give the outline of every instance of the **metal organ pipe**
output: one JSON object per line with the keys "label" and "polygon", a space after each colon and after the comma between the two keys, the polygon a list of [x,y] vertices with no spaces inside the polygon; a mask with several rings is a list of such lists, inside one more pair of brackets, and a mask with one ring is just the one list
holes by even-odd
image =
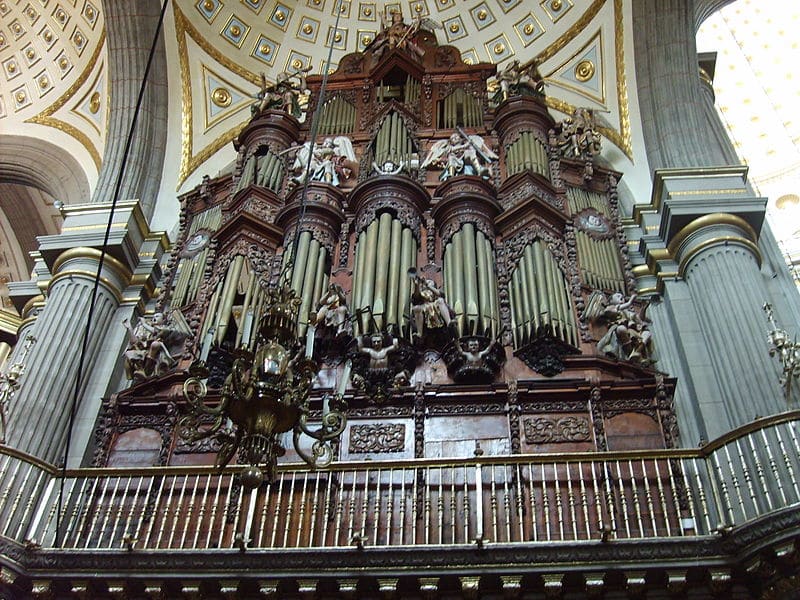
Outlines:
{"label": "metal organ pipe", "polygon": [[514,343],[518,347],[525,345],[535,338],[542,325],[549,325],[553,335],[573,345],[577,344],[576,322],[566,279],[554,258],[542,240],[537,240],[525,248],[512,274],[509,290],[512,308],[512,323]]}
{"label": "metal organ pipe", "polygon": [[460,335],[478,334],[492,337],[497,334],[497,287],[492,246],[483,233],[477,229],[473,223],[466,223],[452,237],[446,246],[444,254],[444,290],[446,299],[455,312]]}
{"label": "metal organ pipe", "polygon": [[353,305],[355,310],[361,312],[358,321],[360,333],[370,332],[376,327],[381,330],[393,326],[401,328],[405,325],[408,309],[410,280],[407,275],[408,269],[416,264],[417,247],[411,231],[389,212],[384,212],[371,222],[366,229],[359,234],[355,253],[356,268],[353,279]]}

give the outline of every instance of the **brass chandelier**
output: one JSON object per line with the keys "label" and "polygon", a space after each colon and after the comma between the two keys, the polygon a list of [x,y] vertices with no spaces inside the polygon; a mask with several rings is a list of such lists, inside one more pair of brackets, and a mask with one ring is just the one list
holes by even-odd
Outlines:
{"label": "brass chandelier", "polygon": [[[182,418],[179,427],[179,435],[191,443],[212,437],[219,445],[215,466],[220,468],[228,464],[238,450],[240,462],[246,465],[241,473],[242,485],[250,489],[258,487],[265,479],[271,481],[274,477],[277,458],[285,454],[282,438],[286,432],[292,431],[293,445],[298,455],[313,468],[322,468],[330,464],[334,454],[331,442],[340,437],[346,423],[346,407],[338,392],[320,416],[320,426],[314,430],[308,422],[311,417],[310,392],[319,367],[297,338],[298,311],[300,299],[285,277],[283,283],[266,291],[268,296],[254,353],[243,346],[236,351],[232,368],[221,390],[219,403],[215,406],[206,403],[208,368],[199,360],[190,367],[190,376],[183,385],[183,393],[190,406],[190,413]],[[313,440],[310,451],[304,450],[301,444],[304,434]]]}

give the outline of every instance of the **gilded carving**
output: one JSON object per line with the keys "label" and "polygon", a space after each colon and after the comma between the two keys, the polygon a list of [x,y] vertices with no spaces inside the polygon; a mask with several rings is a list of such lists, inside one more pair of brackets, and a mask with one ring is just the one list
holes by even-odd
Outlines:
{"label": "gilded carving", "polygon": [[353,454],[364,453],[396,453],[403,452],[405,448],[405,434],[406,428],[405,424],[377,424],[353,425],[350,430],[349,452]]}

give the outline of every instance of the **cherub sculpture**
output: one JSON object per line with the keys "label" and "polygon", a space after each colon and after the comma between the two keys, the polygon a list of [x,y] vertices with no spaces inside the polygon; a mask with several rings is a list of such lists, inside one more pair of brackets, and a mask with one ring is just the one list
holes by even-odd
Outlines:
{"label": "cherub sculpture", "polygon": [[583,176],[588,179],[593,175],[592,159],[601,152],[601,137],[598,133],[593,109],[579,107],[574,109],[572,115],[562,120],[555,128],[550,130],[550,144],[558,149],[562,156],[569,158],[581,159],[586,161],[586,171]]}
{"label": "cherub sculpture", "polygon": [[344,180],[352,178],[357,170],[358,165],[351,140],[345,136],[340,136],[333,138],[327,138],[321,143],[306,142],[299,146],[294,146],[288,150],[296,151],[295,160],[291,169],[294,175],[291,179],[294,184],[302,185],[306,180],[315,181],[322,181],[337,186]]}
{"label": "cherub sculpture", "polygon": [[422,169],[431,166],[443,168],[439,178],[443,182],[453,176],[464,174],[480,176],[486,178],[490,178],[492,174],[492,163],[498,159],[498,155],[493,152],[479,135],[467,135],[460,127],[458,133],[453,133],[448,139],[439,141],[433,144],[422,164]]}
{"label": "cherub sculpture", "polygon": [[584,318],[597,325],[606,326],[607,330],[598,342],[597,349],[602,354],[643,366],[651,366],[655,361],[652,357],[652,335],[648,328],[649,319],[645,315],[646,303],[638,311],[634,304],[636,297],[635,293],[627,301],[622,293],[616,291],[608,299],[603,292],[595,291],[588,300]]}
{"label": "cherub sculpture", "polygon": [[466,336],[454,341],[446,347],[443,353],[443,357],[450,375],[455,382],[474,384],[491,382],[499,371],[505,360],[505,351],[497,339],[490,339],[484,336]]}
{"label": "cherub sculpture", "polygon": [[299,101],[300,95],[309,93],[306,81],[306,74],[313,68],[310,66],[304,69],[293,72],[284,71],[277,75],[275,84],[268,84],[264,72],[260,74],[261,81],[260,90],[256,97],[258,101],[251,106],[251,113],[254,117],[265,110],[272,109],[282,110],[296,117],[300,117],[302,113]]}
{"label": "cherub sculpture", "polygon": [[177,324],[172,322],[171,313],[156,312],[151,318],[141,318],[135,327],[131,327],[130,322],[126,319],[123,323],[128,332],[129,343],[123,355],[127,377],[137,382],[162,375],[175,366],[177,362],[173,355],[179,351],[186,338],[187,332],[179,330]]}
{"label": "cherub sculpture", "polygon": [[326,327],[336,337],[352,334],[352,325],[349,310],[346,303],[345,293],[341,286],[335,283],[331,283],[326,293],[319,301],[316,313],[312,317],[312,325],[316,328]]}
{"label": "cherub sculpture", "polygon": [[382,402],[391,394],[391,390],[408,384],[416,362],[417,356],[409,344],[405,341],[385,332],[377,331],[357,336],[355,344],[348,355],[352,363],[352,381],[356,387],[364,391],[371,402]]}
{"label": "cherub sculpture", "polygon": [[412,283],[411,306],[416,337],[422,338],[426,331],[444,328],[450,325],[452,317],[452,310],[445,300],[444,295],[432,280],[415,275]]}
{"label": "cherub sculpture", "polygon": [[538,64],[534,62],[525,67],[521,66],[518,60],[515,59],[508,63],[502,70],[498,69],[496,77],[499,84],[499,89],[494,99],[497,103],[507,99],[511,96],[518,95],[544,95],[544,81],[538,69]]}

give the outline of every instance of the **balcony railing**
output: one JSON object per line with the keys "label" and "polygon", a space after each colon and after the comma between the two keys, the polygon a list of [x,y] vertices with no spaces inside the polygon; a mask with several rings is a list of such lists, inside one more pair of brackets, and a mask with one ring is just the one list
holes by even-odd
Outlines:
{"label": "balcony railing", "polygon": [[759,420],[697,450],[679,450],[477,457],[473,459],[340,463],[317,473],[292,464],[280,467],[275,482],[250,492],[238,485],[234,470],[216,471],[206,468],[88,469],[61,471],[4,447],[0,456],[0,535],[17,541],[70,549],[215,549],[246,545],[250,548],[313,548],[480,544],[487,542],[520,543],[703,536],[738,525],[800,502],[797,476],[800,471],[800,411]]}

